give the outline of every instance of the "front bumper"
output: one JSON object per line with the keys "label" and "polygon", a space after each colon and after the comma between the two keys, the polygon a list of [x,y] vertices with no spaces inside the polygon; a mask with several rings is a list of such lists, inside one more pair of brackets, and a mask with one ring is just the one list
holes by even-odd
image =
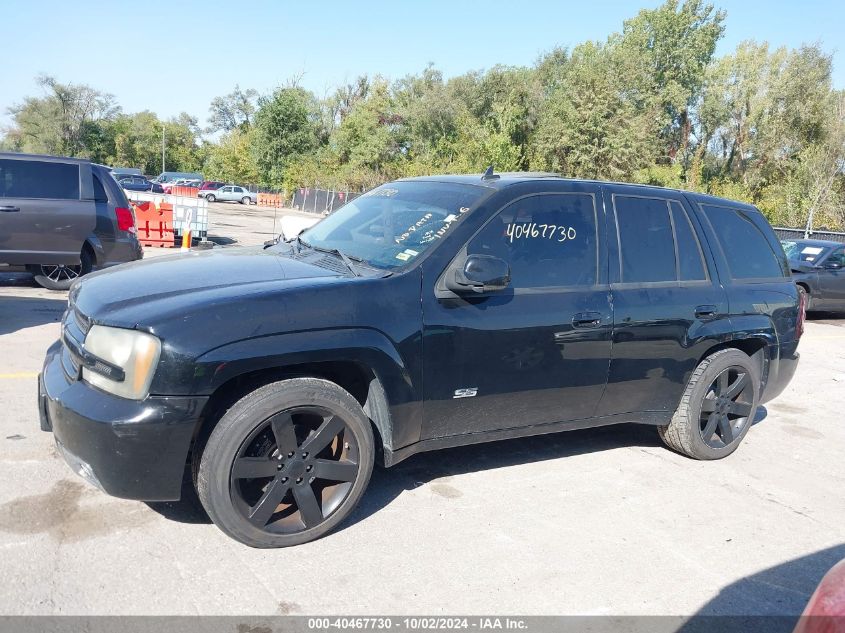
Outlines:
{"label": "front bumper", "polygon": [[111,495],[124,498],[151,501],[167,501],[179,499],[184,470],[192,439],[207,397],[150,396],[142,401],[132,401],[105,393],[68,374],[62,362],[63,346],[57,341],[48,351],[43,370],[39,378],[39,409],[42,429],[53,432],[60,451],[73,470]]}

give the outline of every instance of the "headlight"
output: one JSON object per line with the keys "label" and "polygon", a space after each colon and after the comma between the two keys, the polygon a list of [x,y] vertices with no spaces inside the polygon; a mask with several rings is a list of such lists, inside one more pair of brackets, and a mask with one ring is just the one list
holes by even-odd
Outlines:
{"label": "headlight", "polygon": [[161,343],[158,338],[149,334],[132,330],[93,325],[85,336],[84,351],[105,362],[97,364],[96,359],[93,367],[82,366],[82,378],[92,385],[118,396],[130,399],[139,400],[146,397],[160,356]]}

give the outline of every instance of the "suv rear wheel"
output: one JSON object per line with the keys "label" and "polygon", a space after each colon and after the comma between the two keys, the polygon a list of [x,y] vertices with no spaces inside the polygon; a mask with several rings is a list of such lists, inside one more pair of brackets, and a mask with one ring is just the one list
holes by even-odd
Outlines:
{"label": "suv rear wheel", "polygon": [[93,259],[88,249],[84,248],[80,255],[80,265],[37,265],[28,267],[34,278],[37,283],[46,289],[60,291],[69,289],[71,285],[77,278],[90,272],[93,267]]}
{"label": "suv rear wheel", "polygon": [[266,385],[247,395],[228,410],[211,433],[195,465],[198,496],[213,522],[230,537],[250,546],[266,548],[292,546],[325,536],[350,514],[362,496],[371,476],[374,458],[374,440],[370,423],[358,402],[346,391],[332,382],[313,378],[295,378]]}
{"label": "suv rear wheel", "polygon": [[725,349],[714,353],[702,360],[692,375],[676,412],[668,425],[658,427],[659,436],[667,446],[692,458],[704,460],[721,459],[735,451],[751,426],[756,414],[760,392],[760,378],[757,366],[748,355],[738,349]]}

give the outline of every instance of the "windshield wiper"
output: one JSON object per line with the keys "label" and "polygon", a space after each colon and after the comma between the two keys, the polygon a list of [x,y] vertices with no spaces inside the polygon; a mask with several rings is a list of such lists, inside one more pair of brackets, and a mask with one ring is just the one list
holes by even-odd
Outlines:
{"label": "windshield wiper", "polygon": [[360,277],[361,273],[354,267],[353,260],[362,263],[364,260],[360,258],[350,256],[336,248],[331,248],[312,246],[306,243],[299,241],[302,243],[317,251],[339,256],[347,267],[356,277]]}

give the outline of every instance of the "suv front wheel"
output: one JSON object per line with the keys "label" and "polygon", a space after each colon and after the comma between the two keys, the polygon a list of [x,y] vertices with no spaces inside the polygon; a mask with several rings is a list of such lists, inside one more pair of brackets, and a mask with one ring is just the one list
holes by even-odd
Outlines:
{"label": "suv front wheel", "polygon": [[352,512],[367,487],[374,463],[374,440],[369,420],[358,402],[346,391],[332,382],[314,378],[295,378],[266,385],[243,397],[225,413],[211,433],[195,465],[198,496],[213,522],[227,535],[249,546],[267,548],[296,545],[322,537],[332,530]]}
{"label": "suv front wheel", "polygon": [[667,446],[692,458],[704,460],[720,459],[729,455],[736,450],[754,422],[760,395],[760,378],[757,364],[745,353],[736,349],[725,349],[716,352],[703,359],[692,375],[676,412],[668,425],[658,427],[659,436]]}

